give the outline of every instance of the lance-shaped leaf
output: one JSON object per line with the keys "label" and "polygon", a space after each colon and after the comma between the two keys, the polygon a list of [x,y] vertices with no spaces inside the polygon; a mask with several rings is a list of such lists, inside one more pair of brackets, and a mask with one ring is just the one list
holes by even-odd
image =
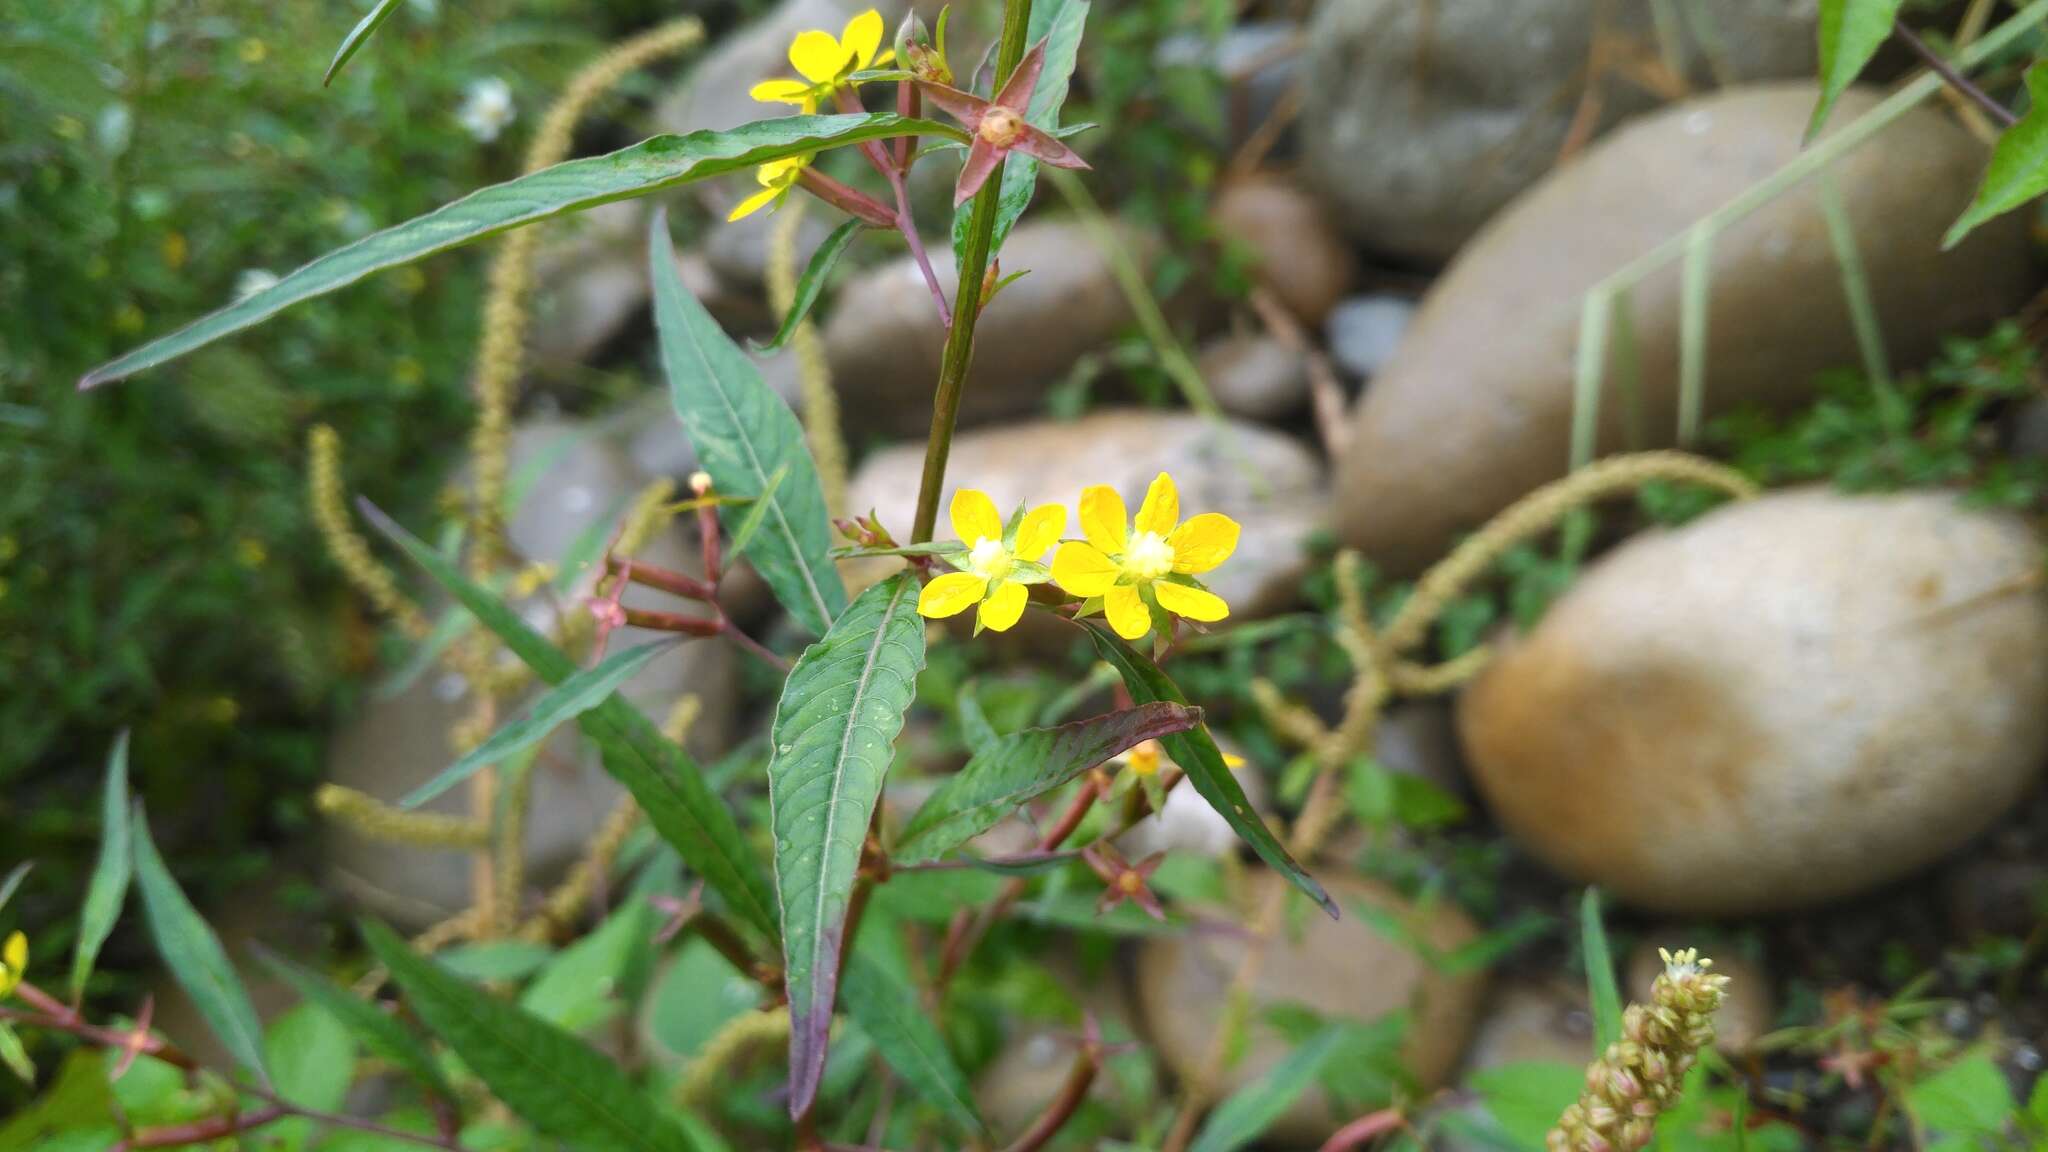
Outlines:
{"label": "lance-shaped leaf", "polygon": [[1095,766],[1141,742],[1188,731],[1200,722],[1201,710],[1169,702],[1153,702],[1052,728],[1029,729],[996,738],[976,753],[960,771],[945,779],[913,816],[891,855],[901,864],[933,860],[988,830],[1019,804],[1061,786]]}
{"label": "lance-shaped leaf", "polygon": [[492,996],[413,952],[393,931],[377,922],[365,922],[361,927],[366,942],[406,996],[407,1003],[433,1033],[449,1046],[501,1101],[545,1135],[587,1152],[692,1152],[700,1146],[621,1074],[616,1065],[568,1032]]}
{"label": "lance-shaped leaf", "polygon": [[118,920],[131,881],[132,869],[128,775],[129,734],[124,731],[118,737],[107,760],[102,806],[103,822],[99,855],[80,914],[79,931],[69,984],[74,1000],[80,996],[100,950]]}
{"label": "lance-shaped leaf", "polygon": [[[703,467],[721,493],[748,498],[761,506],[760,528],[748,542],[747,556],[793,618],[821,637],[845,605],[845,591],[830,557],[832,537],[822,486],[797,419],[786,403],[765,384],[758,369],[681,283],[664,212],[657,211],[650,226],[649,251],[657,332],[675,409]],[[735,533],[749,509],[722,505],[719,511],[728,531]]]}
{"label": "lance-shaped leaf", "polygon": [[1326,1064],[1339,1050],[1346,1037],[1346,1024],[1331,1024],[1324,1027],[1265,1074],[1220,1104],[1206,1121],[1190,1152],[1233,1152],[1253,1142],[1288,1111],[1304,1092],[1315,1086]]}
{"label": "lance-shaped leaf", "polygon": [[925,656],[924,622],[915,612],[920,585],[908,571],[873,585],[842,613],[823,639],[805,650],[786,680],[772,727],[774,752],[768,769],[777,887],[781,906],[786,984],[791,1014],[791,1115],[807,1112],[822,1075],[840,965],[843,931],[864,841]]}
{"label": "lance-shaped leaf", "polygon": [[426,1042],[394,1016],[315,971],[259,948],[256,955],[266,968],[300,994],[303,1000],[319,1005],[357,1037],[371,1053],[410,1074],[424,1086],[452,1103],[456,1098]]}
{"label": "lance-shaped leaf", "polygon": [[381,0],[351,29],[338,48],[323,77],[323,86],[330,84],[333,79],[370,37],[396,10],[404,0]]}
{"label": "lance-shaped leaf", "polygon": [[578,671],[541,696],[525,713],[499,730],[472,751],[402,798],[399,807],[414,808],[431,800],[470,777],[482,767],[504,761],[547,737],[557,726],[578,717],[607,700],[654,657],[674,648],[679,641],[661,640],[612,653],[594,667]]}
{"label": "lance-shaped leaf", "polygon": [[152,839],[140,802],[136,803],[131,819],[135,877],[160,958],[219,1040],[236,1061],[267,1085],[269,1077],[264,1061],[261,1026],[248,992],[215,933],[192,905],[172,877]]}
{"label": "lance-shaped leaf", "polygon": [[963,1128],[978,1134],[985,1130],[973,1103],[972,1091],[937,1025],[925,1014],[913,989],[899,975],[859,948],[848,960],[845,983],[847,1013],[874,1043],[883,1058],[923,1099],[939,1108]]}
{"label": "lance-shaped leaf", "polygon": [[1820,0],[1817,24],[1821,94],[1808,128],[1808,139],[1819,133],[1838,98],[1857,78],[1890,35],[1903,0]]}
{"label": "lance-shaped leaf", "polygon": [[1943,247],[1953,247],[1978,226],[1995,217],[2023,206],[2048,191],[2048,63],[2036,63],[2026,71],[2025,79],[2031,102],[2027,114],[1998,138],[1981,185],[1968,208],[1947,233]]}
{"label": "lance-shaped leaf", "polygon": [[[632,794],[656,830],[737,914],[772,939],[777,932],[772,893],[729,810],[707,784],[697,763],[632,705],[613,694],[578,718],[579,728],[598,746],[604,768]],[[364,501],[358,504],[365,517],[458,601],[546,683],[558,686],[578,673],[577,665],[495,596],[463,577],[448,559],[416,539],[378,509]]]}
{"label": "lance-shaped leaf", "polygon": [[791,306],[774,336],[768,343],[759,346],[759,351],[773,351],[782,347],[790,340],[819,297],[833,268],[864,226],[864,221],[850,218],[834,230],[812,256],[796,286]]}
{"label": "lance-shaped leaf", "polygon": [[[1026,112],[1026,123],[1059,136],[1059,114],[1068,92],[1090,6],[1090,0],[1052,0],[1033,6],[1029,42],[1045,41],[1044,65]],[[1038,161],[1019,152],[1011,152],[1005,165],[990,248],[991,253],[998,253],[1015,224],[1028,207],[1035,193]],[[964,249],[972,204],[957,208],[952,233],[956,259]]]}
{"label": "lance-shaped leaf", "polygon": [[[1168,756],[1180,767],[1196,790],[1262,860],[1317,902],[1333,919],[1339,916],[1338,907],[1322,886],[1302,868],[1262,821],[1225,763],[1221,752],[1204,726],[1197,726],[1186,732],[1161,739]],[[1168,701],[1185,705],[1186,700],[1176,684],[1151,659],[1135,651],[1102,628],[1091,624],[1086,627],[1099,655],[1117,670],[1134,702]]]}
{"label": "lance-shaped leaf", "polygon": [[242,298],[192,324],[142,346],[85,375],[79,386],[90,387],[131,376],[261,322],[289,307],[354,283],[371,274],[553,216],[651,193],[782,158],[865,141],[909,134],[963,137],[957,129],[939,123],[878,114],[785,117],[747,124],[728,131],[658,136],[608,155],[573,160],[480,190],[428,214],[371,235],[304,265],[268,288]]}

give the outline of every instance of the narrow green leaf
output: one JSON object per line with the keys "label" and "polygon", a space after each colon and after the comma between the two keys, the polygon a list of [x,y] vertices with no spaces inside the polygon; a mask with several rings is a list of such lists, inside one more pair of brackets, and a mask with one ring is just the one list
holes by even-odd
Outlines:
{"label": "narrow green leaf", "polygon": [[736,554],[743,553],[766,519],[767,514],[773,506],[776,493],[789,469],[788,461],[784,461],[773,473],[759,495],[750,502],[745,514],[731,536],[731,549]]}
{"label": "narrow green leaf", "polygon": [[1903,0],[1820,0],[1817,24],[1821,94],[1806,133],[1809,141],[1821,131],[1836,100],[1858,77],[1891,33]]}
{"label": "narrow green leaf", "polygon": [[1587,972],[1588,988],[1596,1029],[1596,1052],[1602,1052],[1621,1037],[1622,1006],[1616,978],[1614,961],[1604,928],[1599,890],[1590,886],[1583,895],[1581,906],[1582,951]]}
{"label": "narrow green leaf", "polygon": [[1221,1103],[1204,1124],[1190,1152],[1232,1152],[1251,1143],[1283,1115],[1303,1093],[1315,1084],[1323,1069],[1345,1039],[1346,1025],[1328,1024],[1268,1072]]}
{"label": "narrow green leaf", "polygon": [[130,846],[128,768],[129,734],[125,731],[118,736],[106,763],[102,810],[103,824],[99,857],[80,912],[79,934],[69,981],[73,999],[79,998],[100,950],[119,918],[131,879],[132,861]]}
{"label": "narrow green leaf", "polygon": [[153,841],[141,803],[136,802],[131,819],[135,878],[161,959],[224,1047],[242,1066],[267,1085],[270,1078],[264,1061],[261,1026],[247,992],[216,934],[195,909],[170,874]]}
{"label": "narrow green leaf", "polygon": [[556,950],[546,944],[514,940],[496,940],[460,946],[436,954],[435,960],[464,979],[485,982],[524,980],[538,971],[554,956]]}
{"label": "narrow green leaf", "polygon": [[791,339],[820,296],[831,271],[864,225],[860,219],[849,219],[832,232],[813,255],[797,284],[791,307],[770,342],[758,346],[759,351],[773,351],[781,348]]}
{"label": "narrow green leaf", "polygon": [[659,191],[782,158],[865,141],[909,134],[962,138],[961,130],[944,124],[881,114],[782,117],[748,124],[728,131],[658,136],[608,155],[573,160],[480,190],[424,216],[375,233],[306,264],[259,293],[255,293],[89,372],[79,383],[83,389],[131,376],[259,323],[300,302],[346,287],[369,275],[543,219]]}
{"label": "narrow green leaf", "polygon": [[891,855],[902,864],[935,859],[988,830],[1016,806],[1064,784],[1138,743],[1189,731],[1201,722],[1201,710],[1175,703],[1153,702],[1052,728],[1029,729],[999,737],[975,754],[961,770],[945,779],[912,817]]}
{"label": "narrow green leaf", "polygon": [[408,1073],[427,1088],[448,1101],[456,1098],[426,1042],[397,1018],[314,971],[268,951],[258,949],[257,957],[271,973],[293,988],[305,1002],[317,1004],[349,1030],[371,1053]]}
{"label": "narrow green leaf", "polygon": [[4,909],[34,867],[34,862],[26,860],[14,867],[0,883],[0,911]]}
{"label": "narrow green leaf", "polygon": [[25,1083],[33,1087],[36,1079],[35,1067],[17,1033],[10,1024],[0,1022],[0,1064],[4,1064],[11,1072]]}
{"label": "narrow green leaf", "polygon": [[768,770],[777,887],[781,904],[786,984],[791,1013],[791,1115],[807,1112],[822,1076],[841,959],[842,933],[864,841],[925,656],[925,622],[915,613],[920,584],[906,571],[872,586],[841,614],[825,637],[802,654],[785,683],[772,726],[774,752]]}
{"label": "narrow green leaf", "polygon": [[432,1032],[447,1044],[502,1102],[544,1134],[588,1152],[680,1152],[697,1148],[684,1131],[623,1077],[612,1061],[560,1028],[493,997],[413,952],[393,931],[375,921],[362,924],[363,937],[407,997],[407,1002]]}
{"label": "narrow green leaf", "polygon": [[[766,522],[746,555],[797,622],[816,635],[824,635],[846,603],[844,588],[830,558],[832,536],[822,488],[798,420],[785,402],[764,384],[759,371],[681,282],[663,210],[655,213],[649,230],[649,250],[655,314],[662,359],[677,413],[702,465],[720,492],[754,498],[765,505]],[[735,532],[742,513],[728,506],[719,510],[729,532]],[[785,466],[789,472],[774,493],[769,492],[771,474]]]}
{"label": "narrow green leaf", "polygon": [[900,977],[858,949],[847,964],[844,1002],[852,1019],[870,1038],[885,1061],[921,1098],[941,1109],[958,1125],[977,1134],[986,1131],[974,1106],[971,1087],[948,1047],[938,1027],[924,1014],[915,991]]}
{"label": "narrow green leaf", "polygon": [[971,681],[961,686],[957,694],[955,711],[963,739],[972,755],[978,755],[1000,738],[1000,734],[995,730],[980,704],[975,684]]}
{"label": "narrow green leaf", "polygon": [[[1044,39],[1046,51],[1043,69],[1026,111],[1027,123],[1064,138],[1058,122],[1076,64],[1091,0],[1048,0],[1033,6],[1028,43]],[[989,252],[998,253],[1009,234],[1034,197],[1039,162],[1021,153],[1011,151],[1004,164]],[[972,203],[956,208],[952,236],[956,259],[964,249]]]}
{"label": "narrow green leaf", "polygon": [[[631,704],[613,695],[578,718],[579,727],[599,747],[604,768],[634,796],[655,829],[738,915],[772,939],[778,934],[772,894],[730,811],[706,783],[699,765]],[[365,501],[358,504],[364,516],[462,604],[544,682],[557,686],[577,674],[576,664],[496,597],[463,577],[449,560],[405,531],[379,509]]]}
{"label": "narrow green leaf", "polygon": [[323,86],[331,83],[333,79],[370,37],[397,9],[404,0],[379,0],[375,7],[356,24],[343,40],[327,68],[322,80]]}
{"label": "narrow green leaf", "polygon": [[[1161,739],[1169,758],[1186,773],[1189,783],[1253,850],[1263,860],[1321,906],[1334,919],[1339,916],[1338,908],[1325,889],[1296,862],[1252,807],[1205,726],[1198,725],[1186,732]],[[1118,670],[1135,704],[1163,701],[1184,705],[1188,702],[1176,684],[1156,664],[1103,629],[1091,624],[1086,627],[1100,657]]]}
{"label": "narrow green leaf", "polygon": [[534,702],[524,714],[502,728],[469,753],[402,798],[399,807],[414,808],[436,798],[486,766],[506,760],[542,740],[562,724],[581,715],[605,701],[656,656],[673,649],[680,641],[662,640],[612,653],[598,664],[566,678]]}
{"label": "narrow green leaf", "polygon": [[2048,191],[2048,62],[2036,63],[2024,74],[2031,104],[2025,116],[2001,135],[1993,150],[1983,181],[1968,208],[1945,235],[1943,248],[1952,248],[1983,222],[2018,208]]}

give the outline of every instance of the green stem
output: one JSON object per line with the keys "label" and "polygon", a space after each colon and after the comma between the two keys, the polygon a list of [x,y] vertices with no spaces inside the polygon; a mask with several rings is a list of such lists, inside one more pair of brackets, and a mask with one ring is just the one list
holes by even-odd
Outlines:
{"label": "green stem", "polygon": [[[974,198],[965,242],[960,255],[959,279],[934,399],[933,415],[911,544],[931,541],[959,407],[972,357],[974,331],[980,310],[1004,168],[1000,163]],[[1024,55],[1032,0],[1007,0],[992,90],[998,91]]]}

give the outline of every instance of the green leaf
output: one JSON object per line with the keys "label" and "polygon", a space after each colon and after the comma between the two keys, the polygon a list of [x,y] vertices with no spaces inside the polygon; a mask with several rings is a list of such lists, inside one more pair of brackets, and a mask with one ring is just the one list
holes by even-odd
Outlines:
{"label": "green leaf", "polygon": [[330,84],[333,79],[369,38],[396,10],[404,0],[379,0],[375,7],[358,22],[347,35],[338,48],[323,77],[323,86]]}
{"label": "green leaf", "polygon": [[[772,894],[729,809],[708,786],[697,763],[631,704],[614,695],[578,718],[579,728],[599,747],[604,768],[632,794],[658,833],[741,918],[773,939],[777,933]],[[364,516],[462,604],[544,682],[558,686],[578,673],[577,665],[500,600],[462,576],[448,559],[422,543],[370,503],[359,503]]]}
{"label": "green leaf", "polygon": [[678,1152],[698,1147],[683,1130],[622,1076],[612,1061],[560,1028],[493,997],[414,953],[394,932],[376,921],[362,924],[363,937],[407,997],[407,1002],[432,1032],[445,1042],[502,1102],[544,1134],[587,1152]]}
{"label": "green leaf", "polygon": [[394,1016],[312,970],[274,954],[258,950],[257,957],[271,973],[294,989],[305,1002],[318,1005],[353,1034],[371,1053],[408,1073],[445,1100],[456,1099],[426,1043]]}
{"label": "green leaf", "polygon": [[90,387],[131,376],[255,325],[300,302],[343,288],[375,273],[554,216],[651,193],[790,156],[871,140],[911,134],[961,138],[961,130],[934,122],[877,114],[784,117],[747,124],[728,131],[658,136],[608,155],[573,160],[480,190],[428,214],[371,235],[306,264],[263,291],[246,296],[189,325],[126,354],[85,375],[79,386]]}
{"label": "green leaf", "polygon": [[[1161,739],[1168,756],[1186,773],[1189,783],[1253,850],[1258,856],[1322,907],[1334,920],[1340,913],[1326,890],[1295,861],[1254,810],[1204,725]],[[1116,668],[1135,704],[1163,701],[1185,705],[1187,701],[1176,684],[1151,659],[1134,650],[1103,629],[1092,624],[1085,626],[1101,658]]]}
{"label": "green leaf", "polygon": [[[831,531],[822,488],[797,418],[784,401],[765,385],[757,368],[681,283],[663,210],[655,213],[650,227],[649,250],[656,325],[674,406],[697,455],[719,492],[758,499],[768,518],[746,555],[798,623],[821,637],[846,605],[844,588],[830,558]],[[735,532],[740,512],[720,507],[728,532]],[[771,494],[770,478],[777,469],[787,467],[787,475]]]}
{"label": "green leaf", "polygon": [[822,1075],[841,959],[842,933],[863,844],[905,714],[914,698],[925,651],[924,623],[915,610],[920,584],[906,571],[872,586],[847,608],[823,639],[803,652],[785,683],[772,726],[773,755],[768,770],[777,887],[781,904],[786,983],[791,1014],[791,1115],[808,1111]]}
{"label": "green leaf", "polygon": [[1911,1085],[1905,1093],[1906,1107],[1920,1126],[1947,1137],[1967,1137],[1963,1147],[1982,1148],[1981,1138],[2001,1133],[2019,1110],[2004,1071],[1987,1051],[1979,1048],[1939,1072]]}
{"label": "green leaf", "polygon": [[536,1017],[579,1032],[599,1020],[626,982],[634,965],[651,950],[655,927],[652,905],[644,901],[632,901],[610,916],[593,932],[563,950],[548,963],[520,997],[520,1006]]}
{"label": "green leaf", "polygon": [[595,666],[567,677],[533,703],[524,714],[496,732],[466,755],[402,798],[398,806],[411,809],[434,799],[488,765],[501,763],[544,739],[560,725],[579,716],[608,699],[654,657],[675,648],[680,640],[662,640],[612,653]]}
{"label": "green leaf", "polygon": [[[1034,6],[1027,43],[1045,39],[1046,52],[1043,68],[1026,111],[1027,123],[1060,136],[1058,122],[1076,63],[1091,0],[1047,0]],[[989,252],[998,253],[1012,229],[1029,205],[1035,192],[1038,161],[1021,153],[1011,151],[1004,164]],[[956,259],[964,250],[972,202],[957,207],[951,232]]]}
{"label": "green leaf", "polygon": [[940,1030],[922,1011],[916,992],[896,974],[859,949],[847,965],[844,1002],[852,1019],[872,1040],[883,1058],[923,1099],[941,1109],[959,1125],[977,1134],[986,1131],[975,1108],[969,1083],[951,1053]]}
{"label": "green leaf", "polygon": [[979,754],[1001,737],[989,720],[980,703],[975,683],[971,681],[961,686],[957,694],[955,711],[962,737],[972,755]]}
{"label": "green leaf", "polygon": [[994,826],[1015,806],[1062,785],[1138,743],[1189,731],[1201,722],[1201,710],[1174,703],[1153,702],[1052,728],[1028,729],[998,738],[976,753],[960,771],[944,779],[908,823],[892,853],[897,862],[912,863],[936,859]]}
{"label": "green leaf", "polygon": [[277,1019],[269,1028],[264,1041],[268,1064],[273,1071],[275,1091],[289,1103],[314,1110],[331,1112],[341,1108],[353,1078],[356,1046],[351,1030],[319,1003],[306,1001]]}
{"label": "green leaf", "polygon": [[1615,966],[1604,928],[1598,888],[1589,887],[1584,894],[1581,905],[1582,951],[1587,972],[1588,990],[1596,1027],[1596,1053],[1601,1052],[1620,1038],[1623,1011],[1615,973]]}
{"label": "green leaf", "polygon": [[1856,79],[1891,34],[1902,0],[1820,0],[1818,20],[1819,74],[1823,86],[1806,134],[1809,141],[1820,132],[1836,100]]}
{"label": "green leaf", "polygon": [[731,547],[734,554],[743,553],[764,522],[768,513],[774,506],[775,495],[789,469],[788,461],[784,461],[772,474],[758,496],[750,501],[743,518],[731,535]]}
{"label": "green leaf", "polygon": [[12,1073],[25,1083],[33,1087],[36,1079],[36,1071],[19,1036],[11,1024],[0,1023],[0,1064],[4,1064]]}
{"label": "green leaf", "polygon": [[773,351],[781,348],[789,341],[820,296],[831,271],[864,225],[860,219],[849,219],[833,231],[813,255],[797,284],[791,307],[770,342],[756,346],[758,351]]}
{"label": "green leaf", "polygon": [[79,998],[100,950],[118,920],[130,883],[132,871],[129,824],[128,765],[129,735],[124,731],[117,738],[106,763],[102,808],[103,824],[99,856],[80,913],[79,933],[69,982],[74,1001]]}
{"label": "green leaf", "polygon": [[1577,1100],[1584,1087],[1585,1075],[1583,1066],[1560,1063],[1530,1061],[1513,1063],[1474,1072],[1470,1084],[1480,1095],[1483,1106],[1505,1134],[1517,1144],[1535,1150],[1543,1149],[1545,1137],[1565,1108]]}
{"label": "green leaf", "polygon": [[167,869],[153,841],[141,803],[137,801],[132,816],[134,870],[148,920],[161,959],[224,1047],[237,1061],[265,1084],[269,1083],[258,1018],[244,986],[216,934],[194,908]]}
{"label": "green leaf", "polygon": [[436,961],[465,979],[486,982],[523,980],[533,975],[553,957],[555,950],[546,944],[514,940],[498,940],[465,945],[436,954]]}
{"label": "green leaf", "polygon": [[1983,222],[2020,207],[2048,191],[2048,62],[2034,64],[2024,75],[2032,105],[2025,116],[2001,135],[1995,146],[1984,177],[1974,200],[1944,237],[1944,248],[1952,248]]}
{"label": "green leaf", "polygon": [[1325,1065],[1346,1038],[1346,1025],[1330,1024],[1302,1044],[1266,1074],[1226,1100],[1209,1117],[1192,1146],[1191,1152],[1232,1152],[1252,1142],[1283,1115],[1305,1091],[1314,1086]]}

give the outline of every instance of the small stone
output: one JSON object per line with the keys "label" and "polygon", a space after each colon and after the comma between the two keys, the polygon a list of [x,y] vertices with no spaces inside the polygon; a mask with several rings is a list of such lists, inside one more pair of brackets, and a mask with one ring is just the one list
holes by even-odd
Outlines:
{"label": "small stone", "polygon": [[1331,356],[1338,366],[1353,377],[1368,380],[1377,375],[1393,357],[1415,315],[1416,305],[1406,298],[1386,295],[1366,295],[1346,298],[1335,306],[1323,327]]}
{"label": "small stone", "polygon": [[[1458,1062],[1476,1022],[1485,987],[1484,973],[1445,974],[1347,909],[1341,920],[1331,920],[1311,908],[1269,943],[1252,992],[1245,1053],[1224,1076],[1217,1095],[1226,1097],[1265,1075],[1293,1049],[1266,1021],[1267,1011],[1283,1004],[1299,1005],[1330,1018],[1370,1023],[1402,1009],[1414,1013],[1402,1051],[1403,1064],[1425,1093],[1442,1085]],[[1228,1000],[1228,989],[1250,943],[1244,936],[1220,932],[1151,939],[1141,947],[1136,962],[1139,1008],[1155,1049],[1183,1083],[1199,1071]],[[1381,885],[1343,874],[1320,876],[1339,905],[1365,904],[1395,916],[1422,918],[1413,928],[1436,949],[1448,951],[1471,941],[1478,932],[1462,913],[1441,900],[1424,914]],[[1337,1116],[1321,1088],[1312,1088],[1263,1135],[1267,1140],[1316,1146],[1351,1115]],[[1272,876],[1260,871],[1252,890],[1262,892]]]}
{"label": "small stone", "polygon": [[1260,335],[1226,336],[1204,346],[1197,355],[1197,368],[1220,407],[1230,414],[1256,420],[1278,420],[1298,413],[1307,405],[1310,388],[1307,358],[1273,337]]}
{"label": "small stone", "polygon": [[1355,257],[1318,202],[1281,178],[1262,175],[1230,184],[1219,196],[1211,215],[1224,239],[1243,244],[1251,252],[1254,276],[1306,325],[1319,325],[1349,287],[1356,273]]}

